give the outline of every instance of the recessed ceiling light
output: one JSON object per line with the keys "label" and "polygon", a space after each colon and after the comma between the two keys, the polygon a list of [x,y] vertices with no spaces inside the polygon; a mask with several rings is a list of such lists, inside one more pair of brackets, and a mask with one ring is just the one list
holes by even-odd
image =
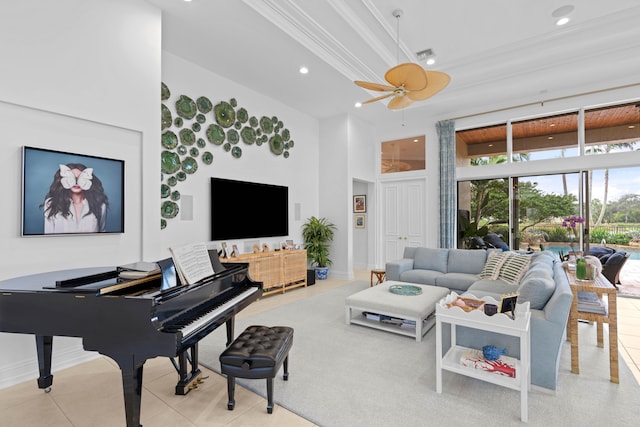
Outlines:
{"label": "recessed ceiling light", "polygon": [[303,66],[301,68],[300,66],[299,72],[302,74],[308,74],[309,70],[307,67]]}
{"label": "recessed ceiling light", "polygon": [[554,138],[553,136],[550,136],[546,139],[551,140],[555,139]]}
{"label": "recessed ceiling light", "polygon": [[559,18],[556,22],[556,26],[561,26],[567,24],[571,19],[567,16],[576,8],[572,5],[565,5],[555,9],[552,13],[552,17]]}
{"label": "recessed ceiling light", "polygon": [[490,147],[493,147],[495,145],[491,143],[487,145]]}
{"label": "recessed ceiling light", "polygon": [[431,57],[433,58],[429,58],[426,62],[427,65],[431,65],[435,64],[436,61],[435,58]]}
{"label": "recessed ceiling light", "polygon": [[637,126],[633,125],[629,125],[628,127],[629,129],[633,129]]}
{"label": "recessed ceiling light", "polygon": [[563,17],[556,21],[556,25],[558,26],[562,26],[566,24],[570,21],[570,18],[566,17]]}
{"label": "recessed ceiling light", "polygon": [[356,102],[355,105],[356,108],[360,108],[362,105],[362,103],[360,102]]}

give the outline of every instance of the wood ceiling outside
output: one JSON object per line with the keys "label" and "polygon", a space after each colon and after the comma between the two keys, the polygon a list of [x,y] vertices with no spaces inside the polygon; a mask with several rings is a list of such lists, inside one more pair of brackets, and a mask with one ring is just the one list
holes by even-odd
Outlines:
{"label": "wood ceiling outside", "polygon": [[[638,102],[610,107],[599,108],[585,111],[585,129],[589,130],[634,125],[640,129],[640,106]],[[561,115],[514,122],[512,128],[513,138],[525,138],[557,134],[576,131],[578,124],[578,114],[575,112]],[[456,132],[457,140],[469,145],[503,141],[506,141],[506,124],[501,124],[480,128],[461,131]]]}

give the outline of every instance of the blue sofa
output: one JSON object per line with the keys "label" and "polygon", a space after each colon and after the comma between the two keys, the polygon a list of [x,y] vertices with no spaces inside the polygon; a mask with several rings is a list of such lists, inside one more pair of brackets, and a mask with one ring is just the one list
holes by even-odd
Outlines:
{"label": "blue sofa", "polygon": [[[527,255],[531,257],[529,266],[517,283],[508,283],[500,278],[486,278],[488,256],[492,250],[437,249],[432,248],[406,248],[403,259],[386,262],[386,280],[391,280],[445,287],[460,294],[467,292],[479,297],[490,296],[498,300],[502,294],[519,291],[519,302],[529,301],[531,308],[531,366],[532,384],[549,389],[556,390],[561,351],[565,336],[566,326],[573,297],[566,274],[558,257],[548,250]],[[488,332],[478,333],[478,330],[458,326],[456,331],[458,344],[478,349],[488,344],[507,349],[508,355],[519,358],[519,343],[517,338]],[[443,352],[450,348],[449,334],[445,333],[443,337]]]}

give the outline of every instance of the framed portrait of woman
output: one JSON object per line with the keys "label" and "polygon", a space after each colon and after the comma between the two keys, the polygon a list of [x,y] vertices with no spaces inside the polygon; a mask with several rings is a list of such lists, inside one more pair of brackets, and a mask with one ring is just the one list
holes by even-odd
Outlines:
{"label": "framed portrait of woman", "polygon": [[22,156],[22,218],[21,236],[89,234],[124,233],[124,161],[95,156],[24,146]]}

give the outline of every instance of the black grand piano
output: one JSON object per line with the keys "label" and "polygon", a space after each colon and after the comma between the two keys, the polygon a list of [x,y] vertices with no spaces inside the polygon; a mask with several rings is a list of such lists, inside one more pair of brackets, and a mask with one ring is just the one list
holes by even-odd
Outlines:
{"label": "black grand piano", "polygon": [[48,391],[52,385],[51,358],[53,336],[81,337],[85,350],[98,352],[115,360],[121,368],[127,427],[140,427],[140,412],[143,366],[147,359],[162,356],[170,357],[179,373],[176,394],[185,394],[201,380],[197,357],[197,342],[224,323],[227,330],[227,344],[233,340],[235,315],[262,295],[263,283],[252,281],[248,275],[248,263],[218,263],[215,274],[192,285],[182,285],[176,276],[171,259],[159,261],[162,273],[136,279],[121,279],[117,268],[111,267],[76,269],[37,274],[0,281],[0,332],[35,334],[40,374],[37,382],[39,387]]}

